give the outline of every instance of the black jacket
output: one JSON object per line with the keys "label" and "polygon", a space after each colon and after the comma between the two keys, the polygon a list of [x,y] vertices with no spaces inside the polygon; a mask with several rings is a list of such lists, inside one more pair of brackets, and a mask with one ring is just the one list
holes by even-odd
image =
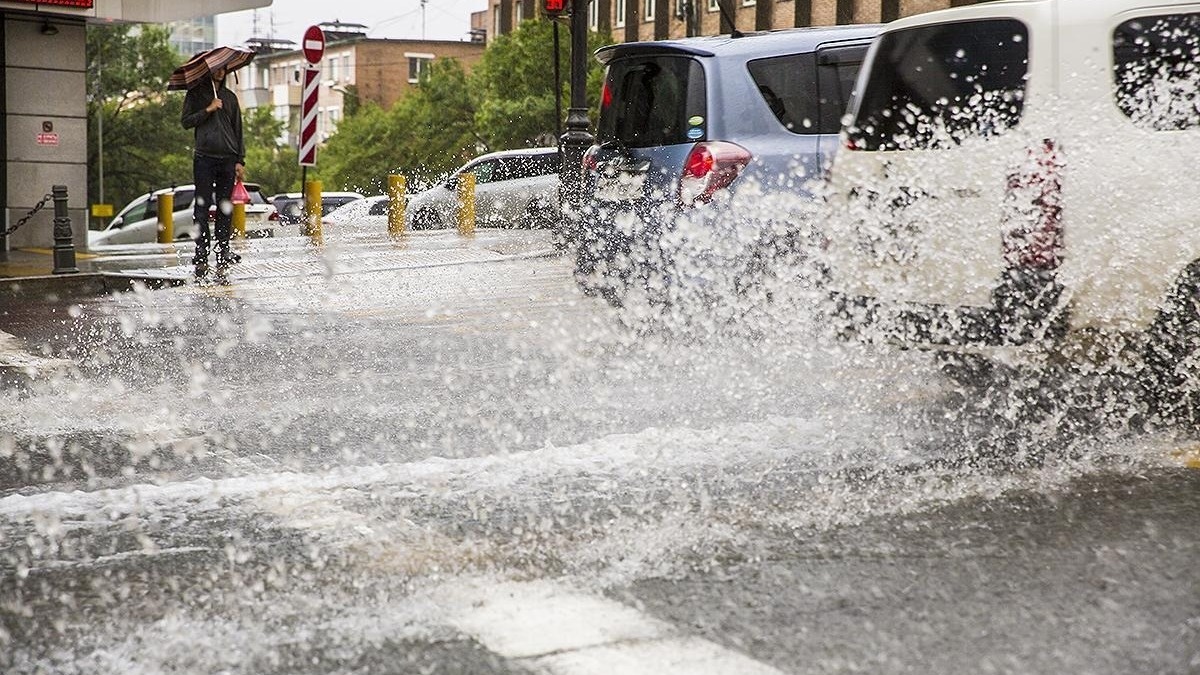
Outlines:
{"label": "black jacket", "polygon": [[245,156],[240,109],[236,95],[222,84],[217,91],[223,103],[223,107],[210,114],[205,110],[215,97],[212,81],[206,78],[204,82],[187,91],[183,107],[181,122],[185,129],[195,128],[195,154],[203,156],[226,159],[232,158],[243,165]]}

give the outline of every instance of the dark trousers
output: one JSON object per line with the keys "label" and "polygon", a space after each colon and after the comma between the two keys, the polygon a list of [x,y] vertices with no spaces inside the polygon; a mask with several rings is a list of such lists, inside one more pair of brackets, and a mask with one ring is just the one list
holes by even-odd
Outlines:
{"label": "dark trousers", "polygon": [[197,227],[197,232],[194,263],[207,262],[210,239],[208,220],[211,204],[217,204],[214,232],[216,264],[220,266],[229,263],[229,244],[232,228],[232,204],[231,197],[236,175],[236,158],[218,158],[195,155],[193,166],[194,179],[196,188],[193,217]]}

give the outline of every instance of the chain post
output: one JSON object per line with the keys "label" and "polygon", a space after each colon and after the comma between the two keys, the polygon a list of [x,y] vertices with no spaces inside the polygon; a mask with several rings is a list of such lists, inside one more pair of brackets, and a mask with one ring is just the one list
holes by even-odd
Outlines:
{"label": "chain post", "polygon": [[53,258],[54,265],[53,274],[79,273],[76,263],[71,220],[68,213],[68,204],[67,185],[53,185],[52,192],[54,205],[53,234],[54,241]]}

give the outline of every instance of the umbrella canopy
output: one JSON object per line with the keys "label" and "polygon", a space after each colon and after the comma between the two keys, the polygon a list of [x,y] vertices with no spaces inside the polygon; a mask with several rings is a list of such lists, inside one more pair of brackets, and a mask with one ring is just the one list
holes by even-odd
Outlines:
{"label": "umbrella canopy", "polygon": [[185,90],[190,89],[203,81],[211,72],[223,67],[228,73],[247,65],[255,55],[254,51],[239,47],[220,46],[213,49],[197,53],[184,64],[175,70],[170,77],[167,90]]}

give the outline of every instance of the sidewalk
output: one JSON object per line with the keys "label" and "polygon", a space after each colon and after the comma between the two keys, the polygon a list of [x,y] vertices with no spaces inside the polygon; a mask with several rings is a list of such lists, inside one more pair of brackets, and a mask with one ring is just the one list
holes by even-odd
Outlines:
{"label": "sidewalk", "polygon": [[[233,248],[243,260],[232,268],[229,280],[359,273],[445,265],[478,263],[555,255],[555,251],[549,230],[514,230],[478,229],[473,237],[463,237],[454,230],[411,232],[394,241],[385,234],[354,228],[326,233],[321,243],[299,236],[233,241]],[[102,294],[129,290],[135,282],[154,288],[187,284],[192,278],[193,243],[186,242],[171,244],[142,244],[104,247],[88,252],[76,251],[77,274],[53,274],[53,249],[18,249],[7,252],[7,260],[0,260],[0,303],[6,300]]]}

